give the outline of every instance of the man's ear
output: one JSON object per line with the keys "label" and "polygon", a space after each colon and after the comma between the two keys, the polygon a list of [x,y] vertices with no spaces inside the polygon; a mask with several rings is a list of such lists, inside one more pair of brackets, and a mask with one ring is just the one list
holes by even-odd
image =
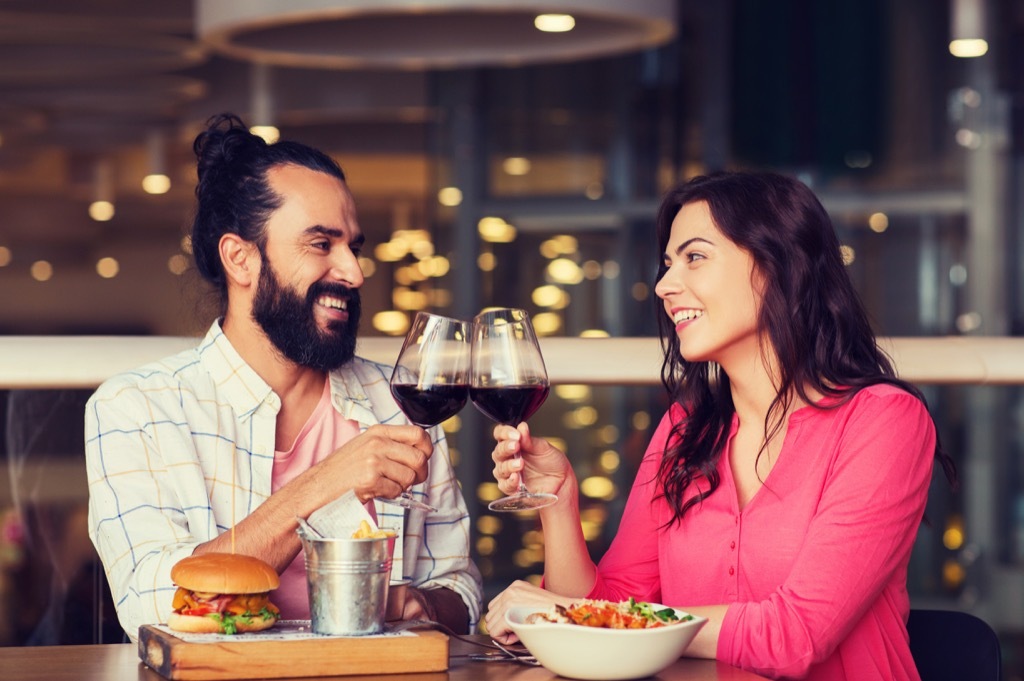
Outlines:
{"label": "man's ear", "polygon": [[258,248],[254,244],[233,233],[225,233],[219,241],[219,254],[228,282],[241,287],[250,287],[257,281],[261,260]]}

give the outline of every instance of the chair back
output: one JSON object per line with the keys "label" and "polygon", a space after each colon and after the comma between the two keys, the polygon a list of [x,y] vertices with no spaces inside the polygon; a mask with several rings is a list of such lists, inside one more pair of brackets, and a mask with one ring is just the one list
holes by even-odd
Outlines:
{"label": "chair back", "polygon": [[911,609],[907,625],[911,652],[922,681],[959,681],[966,679],[981,681],[1002,681],[1001,653],[999,639],[993,629],[983,620],[970,614],[956,611]]}

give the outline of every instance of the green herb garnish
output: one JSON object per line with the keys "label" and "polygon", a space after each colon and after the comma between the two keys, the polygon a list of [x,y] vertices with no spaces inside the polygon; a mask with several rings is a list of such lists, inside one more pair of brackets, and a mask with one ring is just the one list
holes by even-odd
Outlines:
{"label": "green herb garnish", "polygon": [[671,622],[688,621],[694,618],[690,615],[680,619],[674,608],[668,607],[656,611],[650,603],[637,601],[631,597],[629,599],[629,613],[639,615],[650,621]]}

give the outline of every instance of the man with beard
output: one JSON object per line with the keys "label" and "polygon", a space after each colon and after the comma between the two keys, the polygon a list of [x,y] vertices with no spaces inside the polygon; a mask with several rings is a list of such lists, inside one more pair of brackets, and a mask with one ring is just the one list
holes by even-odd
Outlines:
{"label": "man with beard", "polygon": [[[410,579],[402,618],[431,618],[468,632],[480,615],[481,577],[469,557],[469,519],[440,428],[427,431],[408,423],[387,388],[391,368],[354,356],[363,276],[357,259],[364,240],[343,172],[330,157],[305,145],[284,141],[269,145],[249,132],[238,118],[227,114],[214,118],[193,144],[198,160],[197,208],[192,229],[192,248],[198,271],[220,294],[222,313],[197,347],[106,381],[91,398],[86,411],[86,454],[90,486],[90,535],[104,564],[121,624],[133,639],[141,624],[167,622],[175,590],[169,571],[182,558],[209,552],[233,552],[260,557],[281,573],[281,587],[271,595],[286,620],[309,617],[304,562],[295,522],[350,490],[373,511],[400,524],[403,576]],[[410,485],[414,494],[438,510],[432,513],[371,504],[374,497],[394,498]]]}

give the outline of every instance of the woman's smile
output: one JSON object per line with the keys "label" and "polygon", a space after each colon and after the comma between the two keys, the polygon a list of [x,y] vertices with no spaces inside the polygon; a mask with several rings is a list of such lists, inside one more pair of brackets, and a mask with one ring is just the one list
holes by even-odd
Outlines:
{"label": "woman's smile", "polygon": [[685,326],[704,315],[704,311],[699,309],[691,308],[675,308],[669,313],[672,319],[677,333]]}

